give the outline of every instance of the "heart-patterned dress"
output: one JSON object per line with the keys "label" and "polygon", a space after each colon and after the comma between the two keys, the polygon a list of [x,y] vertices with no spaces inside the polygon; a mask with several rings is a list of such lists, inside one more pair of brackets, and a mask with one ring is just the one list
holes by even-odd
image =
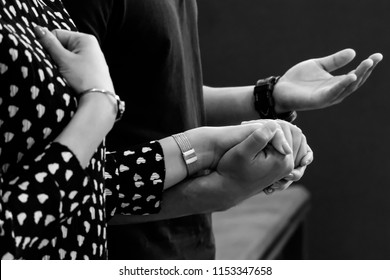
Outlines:
{"label": "heart-patterned dress", "polygon": [[115,214],[149,214],[159,212],[165,173],[162,148],[157,141],[129,148],[128,150],[106,153],[104,142],[97,150],[86,169],[82,169],[76,157],[67,147],[53,141],[68,123],[77,109],[77,96],[67,84],[52,59],[36,39],[32,28],[37,24],[52,29],[77,30],[60,0],[0,0],[0,196],[0,258],[5,259],[107,259],[106,233],[107,219]]}

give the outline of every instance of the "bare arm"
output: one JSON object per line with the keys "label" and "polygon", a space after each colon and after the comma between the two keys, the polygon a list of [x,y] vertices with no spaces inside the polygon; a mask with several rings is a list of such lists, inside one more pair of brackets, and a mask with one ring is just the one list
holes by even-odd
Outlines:
{"label": "bare arm", "polygon": [[212,88],[214,87],[203,86],[203,94],[205,103],[207,124],[210,125],[223,125],[238,124],[245,120],[259,119],[259,116],[254,107],[254,99],[253,92],[254,86],[232,87]]}
{"label": "bare arm", "polygon": [[[319,109],[324,108],[338,104],[362,86],[371,74],[374,69],[383,57],[381,53],[375,53],[364,60],[352,71],[346,74],[340,75],[333,75],[330,73],[345,66],[351,62],[355,56],[355,51],[351,49],[346,49],[325,57],[306,60],[295,65],[288,70],[280,79],[275,86],[273,95],[275,103],[275,109],[276,113],[283,113],[289,111],[301,111]],[[221,88],[211,88],[204,85],[204,97],[208,124],[213,125],[223,125],[241,123],[239,122],[260,118],[254,108],[254,100],[253,95],[254,85],[250,86]]]}

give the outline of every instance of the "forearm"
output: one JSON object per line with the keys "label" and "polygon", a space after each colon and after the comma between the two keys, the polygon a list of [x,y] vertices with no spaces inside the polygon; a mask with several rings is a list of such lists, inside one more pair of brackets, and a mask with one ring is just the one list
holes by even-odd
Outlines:
{"label": "forearm", "polygon": [[134,215],[130,216],[126,215],[115,215],[108,223],[114,225],[149,222],[182,217],[196,214],[209,213],[224,210],[234,205],[228,192],[222,192],[222,185],[218,187],[220,179],[214,172],[209,175],[187,180],[176,185],[163,193],[163,199],[161,211],[159,213],[151,215]]}
{"label": "forearm", "polygon": [[[166,169],[162,205],[156,202],[161,198],[161,193],[153,195],[153,205],[162,206],[159,214],[149,216],[144,220],[158,219],[202,213],[225,208],[232,201],[241,197],[240,191],[232,195],[232,191],[227,191],[229,183],[221,183],[221,179],[214,172],[206,176],[198,177],[181,182],[188,176],[185,164],[180,150],[172,137],[168,137],[159,141],[164,155],[164,164]],[[203,127],[190,130],[185,132],[198,157],[197,171],[207,170],[215,170],[221,158],[229,150],[246,139],[255,131],[261,128],[269,131],[268,127],[262,122],[243,125],[220,127]],[[138,206],[134,212],[134,197],[138,203],[152,195],[148,190],[155,191],[156,187],[149,179],[150,175],[141,175],[137,168],[148,168],[148,163],[153,162],[154,156],[143,161],[142,165],[135,164],[132,168],[119,168],[119,186],[122,194],[131,193],[121,198],[112,209],[116,208],[120,211],[115,214],[132,215],[141,215],[145,213],[155,213],[158,211],[144,212]],[[134,160],[139,159],[139,153],[133,148],[130,154],[134,156]],[[124,220],[137,221],[145,219],[142,217],[128,217]],[[240,189],[240,183],[229,184],[233,190]],[[149,194],[139,197],[142,188],[146,190]],[[114,200],[115,198],[116,186],[111,187]],[[128,169],[131,175],[123,178]],[[234,170],[239,170],[243,166],[237,165]],[[123,161],[119,160],[117,165],[121,165]],[[108,172],[114,176],[117,172]],[[280,150],[280,143],[275,146]],[[134,189],[138,195],[133,196]],[[146,154],[156,154],[150,151]],[[131,180],[138,181],[131,184]],[[155,167],[152,172],[157,172]],[[232,165],[237,161],[233,160]],[[146,186],[152,183],[151,187]],[[126,208],[131,205],[130,209]]]}
{"label": "forearm", "polygon": [[[82,167],[86,167],[97,148],[101,143],[106,135],[112,127],[114,123],[116,114],[116,101],[110,96],[100,93],[89,93],[82,97],[77,110],[71,121],[58,137],[54,140],[68,147],[73,152],[80,162]],[[107,108],[113,108],[108,110]]]}
{"label": "forearm", "polygon": [[[215,170],[216,167],[221,157],[230,149],[245,139],[254,131],[263,125],[260,123],[254,123],[246,125],[211,127],[200,127],[186,131],[185,134],[194,149],[198,159],[196,164],[197,168],[196,171]],[[166,169],[166,179],[164,186],[164,190],[175,185],[185,179],[187,175],[186,167],[180,150],[172,137],[168,137],[159,141],[164,152],[164,157]]]}
{"label": "forearm", "polygon": [[[157,141],[153,141],[130,147],[128,150],[111,152],[106,154],[106,186],[108,194],[106,203],[107,211],[111,217],[117,214],[130,215],[142,215],[146,213],[153,214],[158,213],[161,209],[162,192],[182,181],[188,177],[187,168],[180,149],[174,138],[171,136]],[[213,139],[217,138],[211,133],[213,129],[203,127],[190,130],[184,133],[190,142],[197,155],[197,162],[193,168],[196,173],[213,167],[216,155]]]}
{"label": "forearm", "polygon": [[214,88],[205,86],[203,87],[204,95],[204,100],[206,111],[206,116],[208,125],[225,125],[238,124],[243,121],[257,119],[259,118],[258,114],[255,110],[254,105],[254,98],[253,94],[254,86],[231,87],[221,88]]}
{"label": "forearm", "polygon": [[[218,170],[206,175],[189,179],[178,184],[163,193],[161,209],[159,213],[146,216],[116,216],[111,220],[112,224],[120,224],[146,222],[179,217],[188,215],[218,211],[227,209],[284,177],[290,172],[289,168],[293,166],[293,159],[291,150],[279,149],[284,142],[289,147],[279,125],[274,121],[262,122],[237,126],[236,129],[241,131],[237,135],[228,127],[214,128],[217,138],[225,141],[224,145],[225,149],[222,158],[218,158],[218,164],[210,170]],[[279,150],[270,149],[265,153],[260,153],[268,144],[275,140]]]}
{"label": "forearm", "polygon": [[[198,128],[189,130],[184,133],[195,151],[197,157],[196,166],[196,172],[198,172],[212,168],[215,163],[215,159],[218,159],[221,155],[216,153],[222,153],[217,151],[216,137],[213,128],[203,127]],[[178,145],[172,136],[159,140],[159,141],[163,150],[166,171],[165,173],[166,177],[165,178],[164,189],[169,188],[184,180],[187,176],[187,169],[181,152]]]}

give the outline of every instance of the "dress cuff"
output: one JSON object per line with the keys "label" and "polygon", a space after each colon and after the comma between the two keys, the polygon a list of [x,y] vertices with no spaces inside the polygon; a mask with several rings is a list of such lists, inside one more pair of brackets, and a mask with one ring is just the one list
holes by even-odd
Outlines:
{"label": "dress cuff", "polygon": [[109,215],[119,214],[130,215],[145,215],[158,213],[161,208],[162,193],[165,179],[165,165],[162,147],[158,141],[151,142],[133,147],[129,150],[113,153],[111,159],[107,158],[106,170],[108,174],[106,173],[107,201],[109,208]]}

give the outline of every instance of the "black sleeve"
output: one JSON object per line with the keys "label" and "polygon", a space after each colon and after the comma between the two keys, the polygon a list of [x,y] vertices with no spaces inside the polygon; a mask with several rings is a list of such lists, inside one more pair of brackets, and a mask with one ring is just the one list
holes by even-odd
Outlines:
{"label": "black sleeve", "polygon": [[143,215],[159,213],[161,206],[162,195],[165,178],[165,165],[162,147],[158,141],[151,141],[151,142],[131,147],[131,150],[121,151],[117,151],[113,153],[107,153],[105,170],[106,200],[106,208],[107,216],[110,218],[116,214],[131,215]]}

